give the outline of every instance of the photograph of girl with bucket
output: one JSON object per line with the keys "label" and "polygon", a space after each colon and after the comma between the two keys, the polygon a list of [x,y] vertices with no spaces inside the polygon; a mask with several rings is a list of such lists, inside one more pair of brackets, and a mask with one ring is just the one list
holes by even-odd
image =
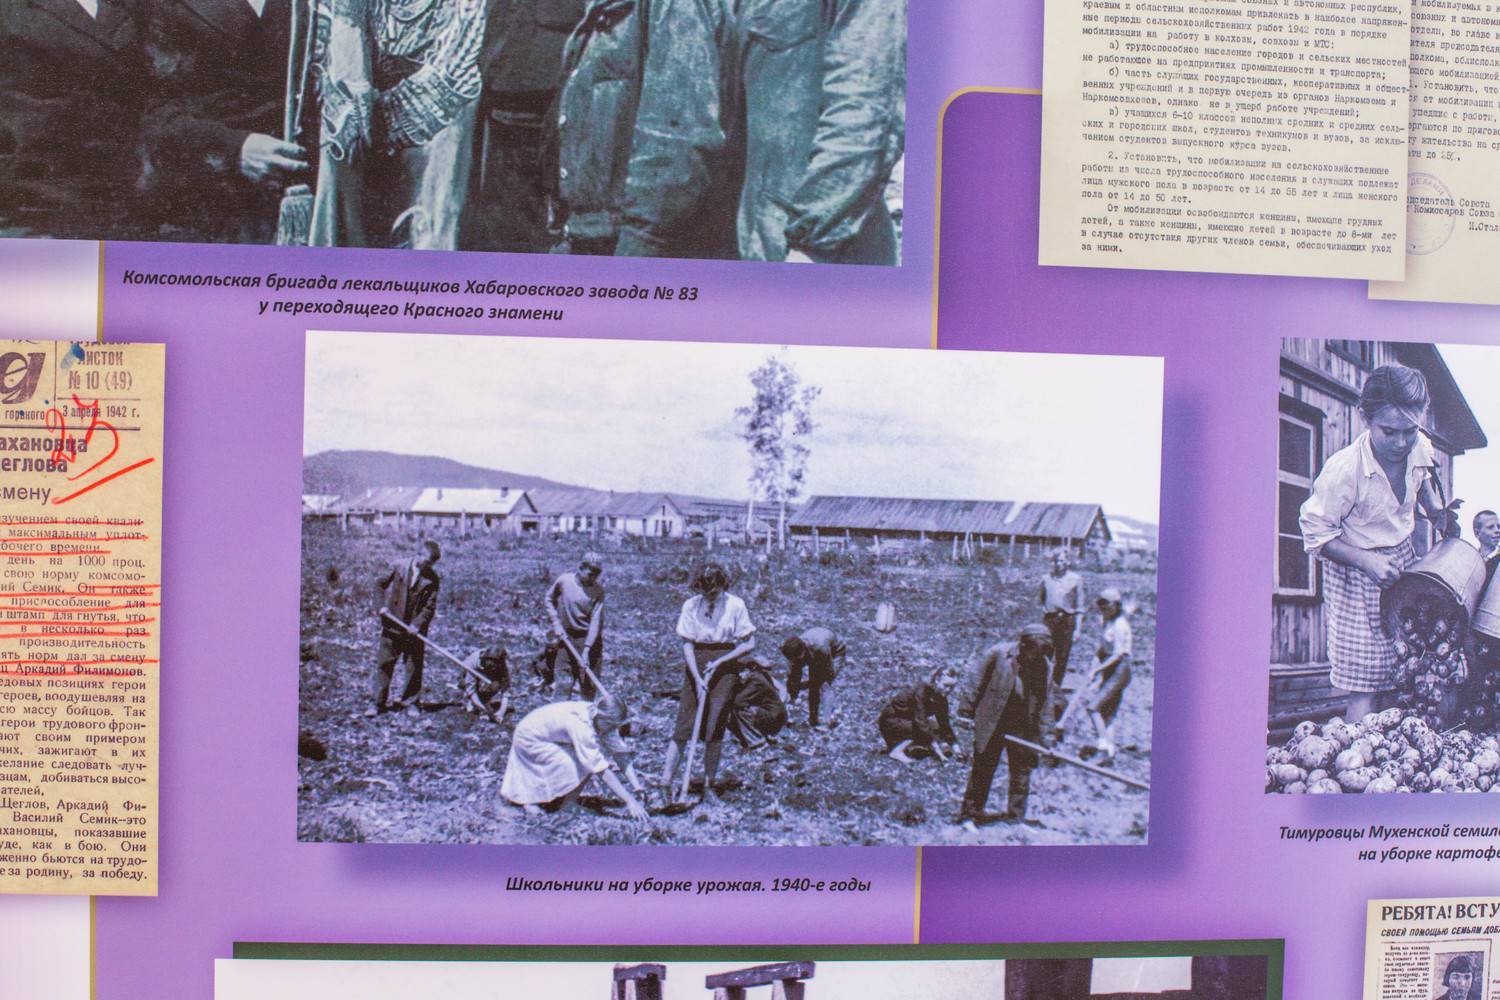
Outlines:
{"label": "photograph of girl with bucket", "polygon": [[[1283,340],[1279,405],[1277,538],[1266,791],[1297,794],[1500,790],[1500,587],[1488,588],[1487,560],[1494,557],[1494,505],[1500,504],[1500,466],[1486,460],[1481,418],[1500,419],[1500,404],[1489,402],[1477,379],[1496,362],[1495,348],[1325,340]],[[1455,472],[1463,479],[1462,494],[1478,511],[1471,523],[1474,541],[1466,538]]]}

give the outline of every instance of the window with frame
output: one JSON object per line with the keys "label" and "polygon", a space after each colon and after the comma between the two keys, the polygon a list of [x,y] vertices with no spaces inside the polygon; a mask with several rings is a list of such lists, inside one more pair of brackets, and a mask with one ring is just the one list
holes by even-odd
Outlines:
{"label": "window with frame", "polygon": [[1318,592],[1316,557],[1304,551],[1300,522],[1300,508],[1310,495],[1320,456],[1321,421],[1308,416],[1293,415],[1284,410],[1279,414],[1277,532],[1275,567],[1275,593],[1279,595],[1314,597]]}
{"label": "window with frame", "polygon": [[1350,340],[1328,340],[1327,345],[1329,351],[1350,361],[1365,371],[1372,371],[1376,366],[1376,360],[1375,356],[1376,346],[1373,341]]}

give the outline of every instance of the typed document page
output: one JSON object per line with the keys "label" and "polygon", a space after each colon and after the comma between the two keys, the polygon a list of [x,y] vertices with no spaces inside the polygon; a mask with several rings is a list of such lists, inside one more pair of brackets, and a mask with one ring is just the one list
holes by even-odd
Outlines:
{"label": "typed document page", "polygon": [[1404,273],[1410,0],[1048,0],[1045,29],[1040,264],[1399,280]]}
{"label": "typed document page", "polygon": [[1412,12],[1410,133],[1406,281],[1371,283],[1372,298],[1500,304],[1500,283],[1493,264],[1500,253],[1500,49],[1500,3],[1465,0],[1414,0]]}

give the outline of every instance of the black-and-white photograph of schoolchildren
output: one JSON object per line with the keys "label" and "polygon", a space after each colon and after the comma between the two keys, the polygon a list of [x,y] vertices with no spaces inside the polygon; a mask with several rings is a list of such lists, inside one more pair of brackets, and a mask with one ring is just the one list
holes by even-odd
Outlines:
{"label": "black-and-white photograph of schoolchildren", "polygon": [[302,757],[301,832],[303,840],[741,844],[1140,843],[1147,837],[1156,620],[1156,523],[1160,470],[1161,360],[1145,358],[418,335],[308,334],[303,484],[302,730],[327,753]]}

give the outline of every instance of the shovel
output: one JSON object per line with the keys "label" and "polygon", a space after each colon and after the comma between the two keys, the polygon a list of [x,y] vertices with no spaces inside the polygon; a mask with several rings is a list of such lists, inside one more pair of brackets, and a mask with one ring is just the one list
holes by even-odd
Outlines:
{"label": "shovel", "polygon": [[1065,732],[1071,719],[1082,705],[1085,696],[1096,692],[1099,686],[1096,682],[1098,674],[1093,674],[1089,679],[1074,695],[1070,700],[1063,714],[1056,723],[1055,732],[1060,733]]}
{"label": "shovel", "polygon": [[445,648],[397,618],[386,609],[382,609],[379,615],[382,619],[400,628],[408,634],[418,639],[435,652],[449,660],[478,681],[488,685],[493,683],[492,679],[485,676],[467,664]]}
{"label": "shovel", "polygon": [[1151,787],[1147,784],[1084,761],[1078,758],[1052,750],[1022,738],[1008,734],[1003,737],[1010,744],[1028,749],[1101,776],[1109,778],[1133,788],[1149,792]]}
{"label": "shovel", "polygon": [[587,676],[592,684],[601,694],[612,697],[611,693],[598,677],[589,667],[587,663],[567,637],[566,633],[560,632],[561,641],[574,660]]}
{"label": "shovel", "polygon": [[708,694],[708,683],[712,676],[712,669],[704,679],[703,690],[699,692],[692,737],[689,743],[680,792],[674,801],[667,803],[662,812],[667,815],[676,815],[691,809],[691,804],[686,801],[690,785],[697,744],[702,731],[702,726]]}

